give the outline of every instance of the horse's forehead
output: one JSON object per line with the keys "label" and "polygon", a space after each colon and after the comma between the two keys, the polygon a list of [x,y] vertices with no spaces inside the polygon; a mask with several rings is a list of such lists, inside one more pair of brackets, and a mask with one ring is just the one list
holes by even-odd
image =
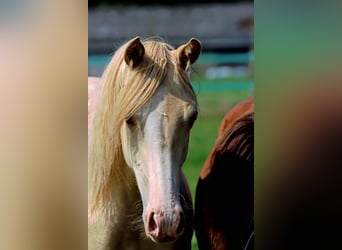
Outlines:
{"label": "horse's forehead", "polygon": [[186,93],[185,89],[180,84],[172,82],[173,83],[167,82],[164,83],[164,84],[159,87],[155,95],[152,99],[152,102],[155,102],[155,104],[158,108],[159,109],[166,110],[171,113],[178,113],[192,108],[192,109],[196,108],[195,101],[188,95]]}

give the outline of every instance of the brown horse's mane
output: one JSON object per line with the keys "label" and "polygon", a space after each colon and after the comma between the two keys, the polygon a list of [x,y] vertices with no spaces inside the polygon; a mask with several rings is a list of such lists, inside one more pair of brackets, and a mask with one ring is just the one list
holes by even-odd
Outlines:
{"label": "brown horse's mane", "polygon": [[134,70],[129,69],[125,62],[124,55],[128,42],[120,47],[116,52],[107,66],[93,95],[94,99],[89,107],[91,111],[89,119],[88,146],[88,184],[89,188],[88,197],[89,209],[91,215],[101,213],[110,216],[115,214],[115,203],[118,193],[133,187],[132,183],[135,178],[129,178],[123,168],[127,166],[124,159],[122,151],[122,142],[120,138],[120,128],[125,119],[133,115],[145,104],[151,99],[168,74],[173,74],[172,79],[182,86],[189,96],[196,100],[196,96],[191,86],[188,74],[182,70],[180,68],[175,57],[172,53],[173,47],[166,43],[160,38],[153,38],[142,41],[145,49],[144,61]]}
{"label": "brown horse's mane", "polygon": [[218,139],[211,158],[212,163],[225,152],[230,152],[230,153],[243,159],[250,162],[254,160],[254,111],[247,113],[233,123],[229,129],[228,127],[225,131]]}

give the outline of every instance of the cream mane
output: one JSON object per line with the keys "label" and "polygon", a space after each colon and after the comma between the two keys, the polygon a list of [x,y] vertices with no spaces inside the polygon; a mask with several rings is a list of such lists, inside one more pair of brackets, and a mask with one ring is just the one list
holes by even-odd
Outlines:
{"label": "cream mane", "polygon": [[[123,167],[127,167],[123,157],[119,132],[123,122],[129,117],[137,112],[146,102],[150,100],[167,75],[173,73],[173,77],[174,81],[180,84],[194,101],[196,101],[196,97],[190,84],[188,74],[179,66],[175,56],[171,52],[174,48],[160,40],[147,40],[143,42],[145,50],[145,54],[143,62],[134,70],[130,69],[125,62],[124,57],[124,53],[127,43],[119,48],[106,68],[100,82],[94,95],[94,99],[90,104],[90,113],[88,141],[88,182],[91,192],[88,191],[88,202],[90,207],[91,213],[104,213],[108,215],[113,215],[115,207],[115,198],[113,194],[114,187],[121,187],[127,189],[134,185],[127,182],[125,174],[128,171],[122,171]],[[170,67],[175,69],[170,73]]]}

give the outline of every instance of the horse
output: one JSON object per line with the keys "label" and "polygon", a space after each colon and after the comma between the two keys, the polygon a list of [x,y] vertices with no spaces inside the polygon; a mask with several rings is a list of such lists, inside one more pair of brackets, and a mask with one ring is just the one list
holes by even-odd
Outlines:
{"label": "horse", "polygon": [[197,117],[198,111],[197,97],[190,83],[191,68],[201,53],[201,42],[194,38],[176,48],[173,47],[160,38],[141,39],[137,36],[121,46],[114,54],[100,79],[88,78],[88,146],[88,249],[115,249],[164,250],[191,249],[191,242],[193,234],[193,209],[192,198],[186,178],[181,168],[187,156],[190,131]]}
{"label": "horse", "polygon": [[196,187],[194,213],[194,227],[199,249],[208,250],[253,249],[254,235],[254,162],[254,98],[251,97],[237,104],[229,111],[225,115],[219,127],[217,139],[211,151],[202,167]]}

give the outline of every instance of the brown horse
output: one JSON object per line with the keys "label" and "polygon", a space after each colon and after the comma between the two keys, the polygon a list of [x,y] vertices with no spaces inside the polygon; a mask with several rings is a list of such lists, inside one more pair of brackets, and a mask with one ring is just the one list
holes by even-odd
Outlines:
{"label": "brown horse", "polygon": [[211,152],[207,158],[202,168],[196,189],[195,204],[195,232],[199,248],[201,250],[253,249],[254,233],[254,162],[254,98],[252,97],[239,103],[228,112],[221,123],[217,140]]}
{"label": "brown horse", "polygon": [[190,250],[193,231],[193,211],[192,200],[187,182],[181,168],[187,156],[189,137],[191,128],[196,119],[198,107],[197,99],[189,80],[189,66],[196,61],[201,51],[201,43],[196,39],[190,39],[189,42],[175,49],[161,40],[148,40],[142,41],[137,36],[118,49],[106,69],[101,79],[89,78],[88,93],[88,174],[88,249],[99,249],[167,250]]}

